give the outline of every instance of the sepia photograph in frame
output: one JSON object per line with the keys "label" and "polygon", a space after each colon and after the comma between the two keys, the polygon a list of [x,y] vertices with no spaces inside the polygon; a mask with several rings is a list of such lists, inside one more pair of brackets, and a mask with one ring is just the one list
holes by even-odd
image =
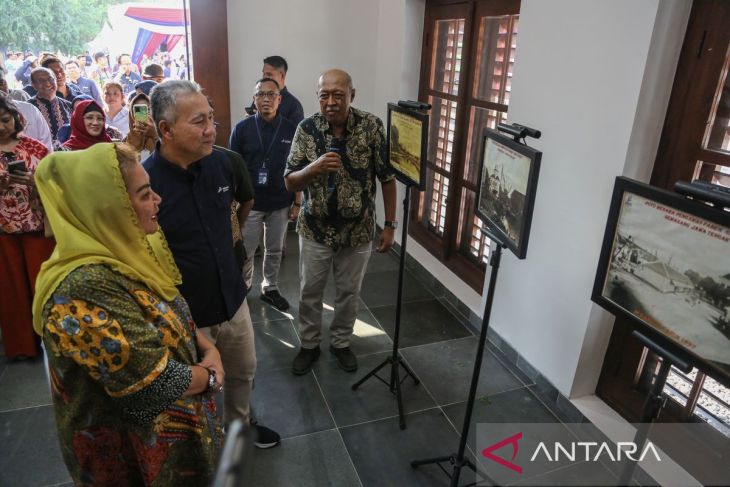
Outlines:
{"label": "sepia photograph in frame", "polygon": [[490,233],[509,249],[520,259],[524,259],[526,255],[542,153],[494,130],[486,129],[483,136],[481,170],[480,170],[475,212],[482,220]]}
{"label": "sepia photograph in frame", "polygon": [[592,300],[615,315],[625,318],[643,334],[725,385],[730,387],[730,213],[684,197],[677,194],[623,177],[617,177],[592,294]]}
{"label": "sepia photograph in frame", "polygon": [[402,107],[392,103],[388,103],[387,130],[387,142],[389,162],[395,171],[397,179],[407,185],[413,186],[421,192],[425,189],[427,145],[427,133],[429,118],[427,114],[415,110]]}

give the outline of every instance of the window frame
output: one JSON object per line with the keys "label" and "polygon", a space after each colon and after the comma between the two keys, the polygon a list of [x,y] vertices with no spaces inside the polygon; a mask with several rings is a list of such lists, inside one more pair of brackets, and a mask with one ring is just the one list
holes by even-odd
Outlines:
{"label": "window frame", "polygon": [[[427,0],[424,22],[419,89],[419,100],[428,103],[430,96],[457,103],[453,147],[450,172],[438,167],[433,161],[426,161],[428,169],[449,179],[449,193],[446,199],[445,222],[443,236],[439,236],[418,220],[422,204],[431,193],[430,186],[423,192],[412,192],[409,234],[428,251],[478,293],[482,293],[487,263],[479,263],[463,254],[462,248],[468,248],[471,242],[458,243],[463,233],[464,225],[472,225],[473,208],[462,208],[462,193],[465,188],[477,195],[477,184],[463,180],[468,166],[471,112],[473,108],[496,110],[507,113],[507,105],[483,100],[475,97],[473,92],[478,76],[475,70],[478,59],[480,19],[486,16],[514,15],[519,13],[520,0]],[[447,94],[430,88],[431,72],[436,58],[433,54],[434,28],[437,19],[465,19],[461,63],[459,73],[460,84],[457,95]],[[474,134],[475,140],[481,140],[481,134]],[[484,245],[488,245],[488,240],[482,235]]]}

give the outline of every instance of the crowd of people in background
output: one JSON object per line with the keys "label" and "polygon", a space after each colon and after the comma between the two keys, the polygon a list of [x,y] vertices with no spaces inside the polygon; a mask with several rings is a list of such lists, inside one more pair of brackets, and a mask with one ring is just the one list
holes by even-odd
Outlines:
{"label": "crowd of people in background", "polygon": [[[104,53],[71,57],[9,53],[6,67],[15,68],[12,84],[6,74],[0,80],[0,264],[9,273],[0,286],[0,321],[6,358],[37,356],[37,332],[47,352],[57,424],[65,462],[76,483],[104,484],[113,478],[125,485],[208,485],[222,440],[221,425],[240,421],[254,429],[257,448],[278,446],[279,434],[255,421],[249,404],[257,365],[254,331],[247,301],[253,294],[254,254],[262,250],[262,278],[259,299],[281,312],[291,307],[279,290],[279,274],[288,224],[296,221],[300,247],[298,325],[302,346],[291,360],[294,375],[306,375],[321,354],[323,294],[331,269],[335,286],[334,315],[330,328],[330,351],[345,372],[357,371],[357,358],[350,348],[361,287],[375,229],[376,179],[381,182],[386,221],[376,250],[386,252],[394,243],[396,196],[394,174],[385,157],[385,131],[380,118],[350,106],[356,94],[350,74],[335,68],[324,72],[318,81],[319,112],[305,118],[301,102],[285,87],[289,64],[280,56],[265,57],[246,117],[234,126],[228,148],[216,146],[217,126],[211,101],[198,84],[185,80],[185,69],[160,52],[135,64],[127,53],[119,56],[111,68]],[[224,408],[222,424],[210,396],[222,391]],[[103,458],[116,458],[113,467]]]}

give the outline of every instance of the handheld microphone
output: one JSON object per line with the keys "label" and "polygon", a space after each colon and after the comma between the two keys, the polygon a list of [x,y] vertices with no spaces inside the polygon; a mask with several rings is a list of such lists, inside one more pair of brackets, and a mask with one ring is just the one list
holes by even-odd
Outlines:
{"label": "handheld microphone", "polygon": [[[341,157],[344,150],[344,144],[342,139],[337,138],[333,138],[327,152],[333,152],[339,154]],[[328,192],[334,192],[335,188],[335,172],[329,172],[328,177],[328,184],[327,188]]]}

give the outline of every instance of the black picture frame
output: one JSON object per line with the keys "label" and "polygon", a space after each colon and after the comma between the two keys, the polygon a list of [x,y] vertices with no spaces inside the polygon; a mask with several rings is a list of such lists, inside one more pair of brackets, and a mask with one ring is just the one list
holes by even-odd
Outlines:
{"label": "black picture frame", "polygon": [[618,317],[625,318],[637,331],[730,388],[730,213],[666,190],[619,176],[615,183],[591,298],[596,303]]}
{"label": "black picture frame", "polygon": [[414,187],[421,191],[425,190],[427,147],[427,134],[429,123],[429,118],[428,114],[415,110],[402,107],[392,103],[388,103],[387,126],[387,157],[396,174],[396,178],[403,183]]}
{"label": "black picture frame", "polygon": [[482,141],[478,188],[475,203],[475,212],[486,226],[491,238],[496,239],[522,260],[526,257],[542,153],[539,151],[491,129],[485,129]]}

